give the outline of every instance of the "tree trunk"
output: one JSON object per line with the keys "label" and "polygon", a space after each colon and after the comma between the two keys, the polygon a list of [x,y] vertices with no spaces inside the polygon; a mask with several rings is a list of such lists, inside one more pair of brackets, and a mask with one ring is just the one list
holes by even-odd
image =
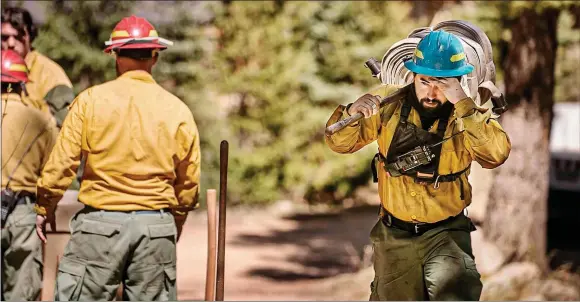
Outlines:
{"label": "tree trunk", "polygon": [[500,121],[511,141],[512,147],[509,159],[500,167],[494,170],[495,176],[487,207],[484,230],[486,237],[497,245],[505,254],[508,261],[530,261],[546,268],[546,243],[547,203],[549,180],[549,137],[552,115],[554,84],[555,77],[554,73],[557,44],[557,22],[560,11],[552,8],[542,10],[526,9],[514,20],[505,25],[511,29],[512,37],[502,63],[509,111],[503,114]]}
{"label": "tree trunk", "polygon": [[411,18],[419,19],[425,17],[429,21],[433,20],[434,16],[448,3],[453,1],[445,0],[433,0],[431,1],[418,1],[413,4],[410,14]]}

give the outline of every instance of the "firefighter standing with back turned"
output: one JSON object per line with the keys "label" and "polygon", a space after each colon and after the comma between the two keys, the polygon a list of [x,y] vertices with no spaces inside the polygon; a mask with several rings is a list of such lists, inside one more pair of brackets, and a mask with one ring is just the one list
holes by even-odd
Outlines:
{"label": "firefighter standing with back turned", "polygon": [[28,81],[28,71],[24,59],[13,50],[3,50],[1,59],[2,117],[2,229],[1,239],[2,259],[2,300],[38,300],[42,284],[43,264],[41,242],[35,232],[36,215],[33,204],[36,200],[36,182],[56,140],[58,130],[54,121],[50,116],[25,103],[21,97]]}
{"label": "firefighter standing with back turned", "polygon": [[[346,106],[339,106],[328,121],[327,126],[358,112],[363,113],[365,118],[326,138],[326,142],[333,151],[340,153],[353,153],[376,140],[380,149],[372,162],[374,178],[378,183],[381,202],[380,217],[370,234],[374,249],[374,264],[375,276],[371,286],[370,300],[479,300],[482,286],[472,253],[470,233],[476,228],[463,211],[471,203],[472,193],[468,178],[471,162],[475,160],[484,168],[491,169],[499,166],[506,161],[511,149],[509,138],[497,121],[490,118],[490,110],[479,108],[469,96],[462,77],[472,72],[474,67],[466,62],[463,46],[456,36],[441,30],[431,32],[419,42],[412,59],[405,62],[405,67],[414,73],[414,81],[405,97],[380,109],[380,99],[396,91],[398,87],[385,85]],[[425,150],[430,151],[431,160],[425,160]],[[423,158],[423,164],[415,167],[415,160]]]}
{"label": "firefighter standing with back turned", "polygon": [[123,282],[123,300],[176,300],[176,244],[188,212],[197,205],[199,192],[200,162],[199,135],[191,112],[183,102],[156,83],[151,74],[152,68],[158,59],[158,53],[173,43],[159,37],[155,29],[146,19],[133,16],[122,19],[114,28],[105,50],[116,58],[117,79],[89,88],[78,95],[71,105],[53,150],[38,182],[37,232],[42,241],[46,240],[45,230],[46,222],[54,220],[54,208],[73,179],[82,154],[87,160],[78,199],[86,206],[74,216],[70,223],[71,236],[59,264],[55,288],[55,300],[112,300],[119,284]]}

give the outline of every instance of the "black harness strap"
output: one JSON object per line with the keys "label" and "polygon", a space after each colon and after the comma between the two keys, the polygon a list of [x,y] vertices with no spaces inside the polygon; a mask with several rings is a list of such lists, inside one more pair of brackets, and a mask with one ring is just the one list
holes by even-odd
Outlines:
{"label": "black harness strap", "polygon": [[[443,145],[439,145],[434,148],[434,152],[436,156],[432,163],[425,167],[417,167],[417,179],[424,180],[430,180],[436,178],[438,175],[438,170],[442,146]],[[445,132],[448,123],[449,117],[439,119],[437,130],[437,135],[441,141],[444,137]]]}
{"label": "black harness strap", "polygon": [[407,123],[408,118],[410,114],[412,108],[411,103],[405,100],[403,103],[400,114],[400,118],[399,123],[403,124]]}
{"label": "black harness strap", "polygon": [[380,151],[378,152],[377,152],[371,161],[371,164],[370,164],[374,183],[378,183],[378,172],[376,167],[377,163],[377,160],[381,161],[380,157],[381,157]]}
{"label": "black harness strap", "polygon": [[[448,182],[453,181],[458,178],[460,174],[464,173],[469,167],[457,173],[445,175],[439,175],[437,171],[439,165],[442,143],[434,147],[434,153],[437,155],[433,161],[429,165],[417,167],[415,175],[408,175],[414,177],[416,182],[432,182],[435,180],[436,188],[440,182]],[[412,106],[409,101],[404,101],[401,108],[399,124],[394,135],[397,135],[401,127],[404,127],[408,122],[408,118],[412,110]],[[376,166],[378,161],[383,163],[387,172],[388,172],[387,168],[388,162],[384,155],[379,152],[376,153],[371,162],[371,169],[373,176],[373,182],[378,183],[378,172]],[[443,140],[444,136],[450,116],[450,115],[443,118],[440,118],[438,123],[436,136],[439,140]]]}

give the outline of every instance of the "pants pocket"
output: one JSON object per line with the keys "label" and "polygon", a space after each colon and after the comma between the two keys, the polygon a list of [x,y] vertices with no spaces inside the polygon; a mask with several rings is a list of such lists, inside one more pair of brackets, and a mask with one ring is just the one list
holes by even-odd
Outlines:
{"label": "pants pocket", "polygon": [[58,267],[58,272],[56,280],[54,296],[55,301],[78,301],[81,295],[86,268],[85,264],[69,258],[63,257]]}
{"label": "pants pocket", "polygon": [[376,289],[377,289],[378,277],[375,277],[373,281],[370,284],[370,289],[371,293],[370,296],[369,301],[378,301],[380,300]]}
{"label": "pants pocket", "polygon": [[378,219],[378,220],[373,227],[370,232],[370,241],[375,245],[381,242],[384,242],[386,237],[386,233],[387,231],[386,227],[381,219]]}
{"label": "pants pocket", "polygon": [[[21,215],[14,217],[17,219],[13,222],[15,226],[24,227],[29,226],[36,225],[36,213],[31,211],[27,211],[29,212],[21,213],[17,213]],[[27,207],[24,205],[19,205],[22,207]]]}
{"label": "pants pocket", "polygon": [[476,265],[475,261],[468,255],[464,255],[463,257],[463,261],[466,270],[474,275],[477,279],[481,278],[481,276],[478,271]]}
{"label": "pants pocket", "polygon": [[176,235],[177,233],[175,223],[171,222],[172,223],[155,224],[147,226],[149,240],[142,250],[142,252],[148,254],[143,260],[143,264],[153,264],[151,265],[159,264],[168,265],[175,264],[176,258]]}
{"label": "pants pocket", "polygon": [[465,279],[467,284],[466,286],[468,293],[465,298],[466,300],[477,301],[480,299],[483,287],[483,284],[481,280],[481,276],[476,267],[475,261],[468,255],[463,255],[463,261],[465,265],[466,276]]}
{"label": "pants pocket", "polygon": [[70,243],[70,252],[76,257],[88,261],[96,261],[108,263],[111,261],[110,256],[115,256],[111,252],[119,236],[118,235],[122,225],[105,221],[103,221],[85,217],[81,221],[77,229],[72,232]]}
{"label": "pants pocket", "polygon": [[168,300],[177,300],[176,278],[176,266],[174,265],[169,265],[164,268],[165,278],[165,288],[168,295]]}
{"label": "pants pocket", "polygon": [[167,223],[163,224],[151,225],[148,226],[150,238],[154,239],[157,238],[167,237],[175,239],[176,233],[177,235],[176,227],[175,223]]}

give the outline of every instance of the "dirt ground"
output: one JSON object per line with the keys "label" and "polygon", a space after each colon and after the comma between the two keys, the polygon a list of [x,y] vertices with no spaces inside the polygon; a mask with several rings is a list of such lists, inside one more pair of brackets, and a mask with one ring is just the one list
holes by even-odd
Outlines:
{"label": "dirt ground", "polygon": [[[349,284],[352,273],[366,267],[363,273],[356,274],[359,284],[369,284],[353,290],[353,297],[366,297],[373,276],[368,268],[370,264],[369,250],[365,253],[365,245],[369,244],[369,233],[377,218],[378,195],[375,188],[359,190],[357,198],[368,202],[369,206],[354,208],[335,214],[298,214],[295,204],[281,202],[269,208],[252,209],[229,209],[227,215],[225,293],[225,300],[344,300],[340,290],[333,287],[337,284]],[[190,214],[181,238],[177,245],[178,300],[204,300],[207,250],[207,211],[201,210]],[[49,234],[49,241],[46,247],[43,300],[51,300],[53,296],[54,282],[57,255],[61,255],[68,239],[68,234]],[[476,179],[474,183],[474,196],[479,201],[471,207],[470,214],[476,220],[481,220],[484,214],[490,173],[474,166],[471,177]],[[76,191],[68,191],[59,205],[57,213],[57,230],[68,231],[69,218],[83,206],[76,201]],[[473,242],[475,251],[479,243]],[[481,236],[471,236],[476,240]]]}
{"label": "dirt ground", "polygon": [[[377,205],[355,207],[336,213],[309,211],[300,211],[294,204],[282,202],[267,208],[253,209],[228,208],[226,232],[225,300],[366,300],[373,274],[370,264],[370,249],[364,247],[369,243],[369,233],[377,218]],[[190,214],[181,238],[177,245],[177,276],[179,300],[204,300],[207,251],[207,211],[200,210]],[[68,233],[62,234],[50,234],[45,252],[44,288],[41,300],[52,301],[57,256],[61,255],[68,240]],[[68,191],[57,209],[57,230],[67,232],[69,218],[83,206],[76,201],[76,191]],[[472,243],[477,265],[483,275],[485,268],[493,265],[493,258],[485,248],[480,229],[472,234]]]}
{"label": "dirt ground", "polygon": [[[330,295],[319,287],[329,278],[341,274],[357,271],[361,264],[362,251],[368,242],[368,235],[376,219],[376,207],[369,206],[355,209],[338,214],[286,214],[279,207],[256,210],[246,209],[230,209],[227,213],[225,292],[225,300],[324,300]],[[207,211],[200,211],[190,214],[177,248],[178,300],[204,300],[207,250]],[[45,263],[43,300],[52,300],[57,255],[61,255],[68,240],[68,234],[50,234],[45,251]],[[82,205],[76,201],[76,191],[69,191],[59,205],[57,216],[57,230],[68,231],[68,220]]]}

